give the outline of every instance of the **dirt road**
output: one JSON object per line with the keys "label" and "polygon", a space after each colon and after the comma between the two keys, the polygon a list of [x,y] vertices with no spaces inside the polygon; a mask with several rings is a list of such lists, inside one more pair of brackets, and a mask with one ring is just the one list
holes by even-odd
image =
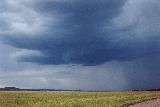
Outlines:
{"label": "dirt road", "polygon": [[130,107],[160,107],[160,99],[153,99],[155,100],[151,100],[140,103],[133,105],[128,106]]}

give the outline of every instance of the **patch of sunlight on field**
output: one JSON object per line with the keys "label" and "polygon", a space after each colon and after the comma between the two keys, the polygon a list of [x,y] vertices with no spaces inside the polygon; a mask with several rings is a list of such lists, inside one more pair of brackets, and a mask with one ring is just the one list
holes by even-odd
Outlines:
{"label": "patch of sunlight on field", "polygon": [[160,98],[160,92],[22,92],[2,91],[4,92],[0,92],[0,107],[118,107],[127,106],[127,105],[146,100],[156,98]]}

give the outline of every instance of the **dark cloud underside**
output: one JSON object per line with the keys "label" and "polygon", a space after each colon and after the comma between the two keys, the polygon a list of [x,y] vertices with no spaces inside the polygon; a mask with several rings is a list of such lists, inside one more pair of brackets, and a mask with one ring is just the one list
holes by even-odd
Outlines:
{"label": "dark cloud underside", "polygon": [[[57,2],[52,2],[54,1],[49,2],[39,3],[39,7],[35,8],[38,10],[46,10],[42,13],[49,14],[53,14],[51,18],[59,18],[58,22],[54,23],[50,23],[48,26],[50,27],[50,31],[40,34],[36,37],[28,37],[22,36],[22,38],[18,37],[11,36],[6,39],[7,43],[19,48],[34,50],[38,50],[44,54],[44,56],[20,57],[19,59],[20,61],[40,63],[41,64],[68,64],[72,63],[72,64],[95,65],[102,64],[108,61],[115,60],[125,61],[149,55],[151,53],[156,53],[159,48],[153,49],[154,45],[159,41],[153,40],[145,42],[137,40],[132,40],[132,36],[128,39],[125,38],[125,30],[118,30],[114,29],[112,24],[112,20],[119,15],[122,11],[122,7],[124,6],[125,0],[117,1],[119,0],[109,0],[105,1],[103,0],[99,1],[95,0],[91,2],[89,1]],[[56,17],[53,15],[57,15]]]}
{"label": "dark cloud underside", "polygon": [[93,65],[101,64],[107,61],[123,57],[123,55],[117,56],[115,53],[120,49],[113,49],[108,45],[112,45],[108,39],[108,38],[113,35],[108,32],[110,31],[105,31],[105,27],[109,27],[111,19],[118,15],[120,12],[125,0],[117,1],[119,0],[115,0],[109,1],[111,0],[103,1],[105,0],[97,1],[98,0],[89,1],[85,1],[63,2],[47,2],[41,3],[37,9],[41,10],[45,10],[45,12],[49,12],[49,14],[53,14],[52,18],[54,19],[54,14],[58,14],[59,21],[54,26],[54,23],[49,25],[50,29],[49,33],[40,34],[38,37],[25,38],[25,35],[21,38],[17,37],[18,38],[12,37],[7,38],[7,43],[8,43],[16,47],[21,48],[41,51],[45,55],[40,57],[22,57],[18,60],[22,61],[33,62],[43,64],[67,64],[72,63],[74,64]]}

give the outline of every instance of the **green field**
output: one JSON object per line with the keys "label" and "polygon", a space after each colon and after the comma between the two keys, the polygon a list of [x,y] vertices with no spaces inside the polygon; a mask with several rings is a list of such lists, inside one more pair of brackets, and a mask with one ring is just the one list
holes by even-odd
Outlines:
{"label": "green field", "polygon": [[4,92],[0,92],[0,107],[120,107],[127,106],[127,105],[142,101],[156,98],[160,98],[160,92],[16,92],[8,91],[10,92],[4,91],[6,92],[2,91]]}

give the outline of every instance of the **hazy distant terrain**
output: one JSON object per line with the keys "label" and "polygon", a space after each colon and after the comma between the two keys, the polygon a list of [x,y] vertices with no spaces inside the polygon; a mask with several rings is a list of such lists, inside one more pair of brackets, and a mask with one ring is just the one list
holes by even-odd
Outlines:
{"label": "hazy distant terrain", "polygon": [[155,98],[160,98],[160,92],[37,92],[11,91],[1,91],[0,94],[0,107],[120,107],[127,106],[130,104],[132,104],[146,100],[152,99]]}

